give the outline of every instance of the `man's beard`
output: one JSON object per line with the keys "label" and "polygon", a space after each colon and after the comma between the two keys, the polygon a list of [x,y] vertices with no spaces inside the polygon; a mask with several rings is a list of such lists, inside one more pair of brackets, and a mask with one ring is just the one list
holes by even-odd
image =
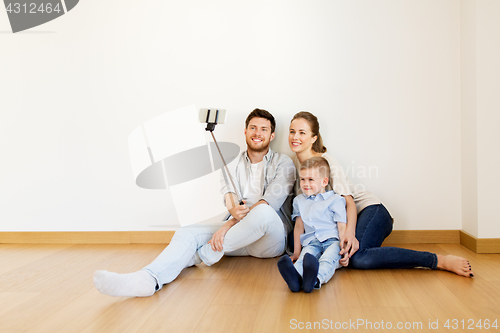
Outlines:
{"label": "man's beard", "polygon": [[266,142],[268,143],[264,145],[259,148],[254,148],[251,146],[252,140],[253,139],[248,140],[247,138],[247,150],[248,150],[252,152],[258,153],[263,152],[269,149],[270,142]]}

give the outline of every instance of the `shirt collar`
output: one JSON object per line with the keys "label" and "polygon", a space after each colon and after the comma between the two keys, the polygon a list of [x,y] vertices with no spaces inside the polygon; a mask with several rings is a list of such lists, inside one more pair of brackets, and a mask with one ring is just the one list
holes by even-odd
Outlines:
{"label": "shirt collar", "polygon": [[[272,157],[274,153],[270,147],[267,153],[264,157],[263,160],[267,161],[271,160]],[[248,156],[248,152],[247,149],[244,153],[245,160],[250,163],[252,163],[251,162]]]}
{"label": "shirt collar", "polygon": [[336,193],[332,190],[322,193],[318,193],[317,195],[306,196],[306,199],[315,200],[316,200],[316,197],[323,198],[321,199],[326,200],[330,197]]}

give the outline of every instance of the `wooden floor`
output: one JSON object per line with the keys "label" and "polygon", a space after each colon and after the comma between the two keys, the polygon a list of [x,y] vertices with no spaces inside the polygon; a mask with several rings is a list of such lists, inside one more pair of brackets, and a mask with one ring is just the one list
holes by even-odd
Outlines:
{"label": "wooden floor", "polygon": [[[95,269],[105,269],[124,273],[137,270],[149,263],[161,252],[163,245],[24,245],[0,244],[0,332],[183,332],[297,332],[316,325],[316,331],[340,330],[345,331],[379,332],[388,330],[409,332],[446,331],[462,332],[472,325],[478,331],[500,331],[494,328],[485,329],[485,319],[491,324],[500,321],[500,255],[476,254],[457,244],[434,245],[430,244],[404,245],[409,248],[445,254],[451,253],[463,256],[469,259],[476,274],[472,280],[445,272],[420,269],[363,271],[351,269],[339,269],[329,283],[309,294],[289,292],[276,267],[277,259],[259,259],[247,257],[225,258],[212,268],[202,265],[184,270],[180,277],[150,298],[115,298],[102,295],[92,287],[92,276]],[[429,330],[429,323],[438,325],[439,330]],[[450,330],[443,327],[449,319]],[[481,319],[482,330],[476,326]]]}

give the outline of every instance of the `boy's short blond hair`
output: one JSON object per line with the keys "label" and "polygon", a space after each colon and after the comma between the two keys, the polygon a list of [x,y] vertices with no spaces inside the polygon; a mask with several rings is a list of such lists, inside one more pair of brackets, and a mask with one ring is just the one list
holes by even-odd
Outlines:
{"label": "boy's short blond hair", "polygon": [[330,169],[328,161],[324,158],[319,156],[317,157],[313,157],[304,161],[300,166],[300,170],[311,169],[315,168],[319,170],[321,176],[324,177],[329,178],[330,173]]}

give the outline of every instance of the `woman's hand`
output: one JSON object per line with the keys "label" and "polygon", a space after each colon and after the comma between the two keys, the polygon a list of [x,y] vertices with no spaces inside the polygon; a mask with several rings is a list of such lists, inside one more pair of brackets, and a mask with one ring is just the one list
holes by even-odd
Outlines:
{"label": "woman's hand", "polygon": [[[340,244],[341,249],[340,254],[341,256],[345,254],[347,254],[347,259],[349,259],[359,248],[359,241],[356,239],[354,231],[348,228],[347,229],[341,237]],[[342,258],[340,261],[342,265]]]}

